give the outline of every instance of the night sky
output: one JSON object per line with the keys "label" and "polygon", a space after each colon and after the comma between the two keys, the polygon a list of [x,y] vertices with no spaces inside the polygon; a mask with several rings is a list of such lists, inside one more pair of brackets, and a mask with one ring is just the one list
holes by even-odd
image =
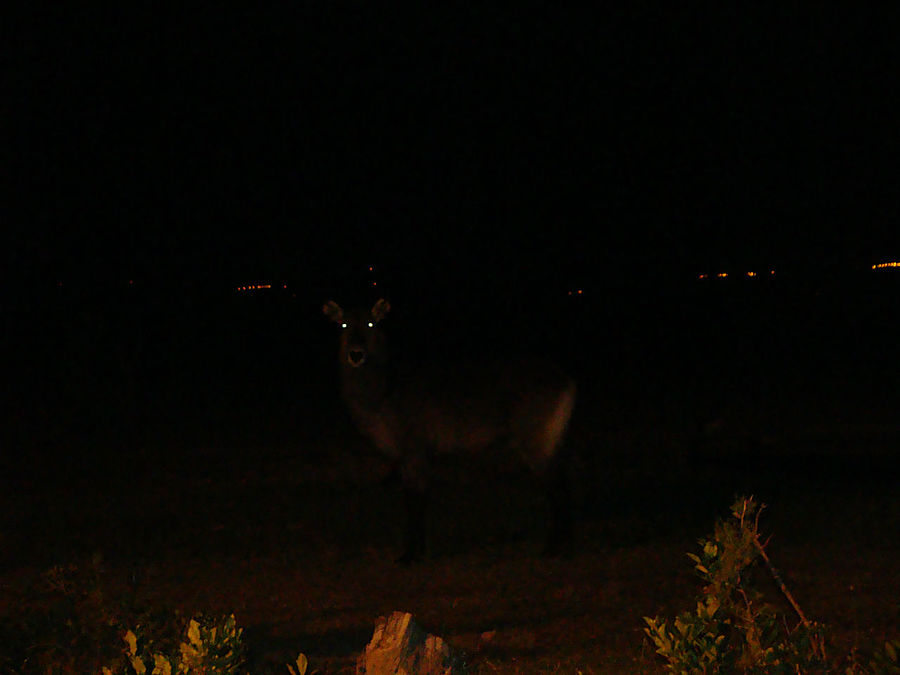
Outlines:
{"label": "night sky", "polygon": [[6,172],[13,194],[3,219],[13,227],[5,253],[7,271],[30,283],[189,280],[224,284],[282,278],[302,283],[341,278],[373,263],[406,280],[432,280],[463,272],[471,277],[601,286],[613,280],[651,274],[678,277],[719,269],[857,266],[898,258],[900,115],[895,102],[900,76],[900,11],[783,4],[748,7],[703,3],[615,3],[584,10],[533,2],[510,11],[489,6],[405,9],[373,3],[299,3],[239,12],[211,4],[180,12],[167,9],[47,10],[23,20],[3,54],[8,77],[4,97]]}

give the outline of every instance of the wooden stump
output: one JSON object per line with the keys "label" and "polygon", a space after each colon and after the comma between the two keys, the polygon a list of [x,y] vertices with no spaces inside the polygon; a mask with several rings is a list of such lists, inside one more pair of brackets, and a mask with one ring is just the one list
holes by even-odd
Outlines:
{"label": "wooden stump", "polygon": [[464,663],[460,655],[451,649],[449,645],[440,637],[428,634],[415,622],[411,614],[402,612],[394,612],[388,617],[379,617],[372,639],[357,660],[356,675],[456,675],[465,672]]}

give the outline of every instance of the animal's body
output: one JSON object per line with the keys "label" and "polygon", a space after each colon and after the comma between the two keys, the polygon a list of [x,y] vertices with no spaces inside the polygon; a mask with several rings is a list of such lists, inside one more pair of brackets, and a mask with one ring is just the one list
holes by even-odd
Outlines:
{"label": "animal's body", "polygon": [[334,302],[326,302],[322,311],[340,327],[339,364],[342,396],[357,427],[393,465],[401,481],[406,499],[407,519],[405,550],[401,560],[407,562],[423,557],[425,549],[425,525],[428,490],[435,456],[444,453],[508,456],[515,455],[546,483],[551,510],[551,528],[545,552],[554,554],[566,549],[571,533],[570,503],[562,450],[563,438],[575,403],[576,389],[574,381],[552,364],[537,360],[518,360],[461,368],[431,367],[401,376],[390,367],[385,336],[380,325],[391,307],[383,298],[367,310],[346,311]]}

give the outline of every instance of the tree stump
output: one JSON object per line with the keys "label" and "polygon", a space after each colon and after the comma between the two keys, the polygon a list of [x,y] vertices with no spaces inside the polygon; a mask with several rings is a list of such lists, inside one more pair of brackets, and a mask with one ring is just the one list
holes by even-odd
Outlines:
{"label": "tree stump", "polygon": [[402,612],[394,612],[388,617],[379,617],[371,640],[357,660],[356,671],[357,675],[458,675],[465,672],[463,659],[442,638],[426,633],[414,620],[411,614]]}

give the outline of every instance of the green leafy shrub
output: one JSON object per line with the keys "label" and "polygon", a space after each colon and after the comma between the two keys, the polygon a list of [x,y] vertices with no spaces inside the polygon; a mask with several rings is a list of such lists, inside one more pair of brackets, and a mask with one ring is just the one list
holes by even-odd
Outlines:
{"label": "green leafy shrub", "polygon": [[[57,565],[11,590],[16,613],[0,619],[0,673],[12,675],[82,675],[86,673],[109,675],[156,675],[205,674],[238,675],[244,673],[245,655],[242,633],[233,616],[215,618],[199,614],[187,620],[178,613],[139,611],[125,602],[115,602],[104,587],[102,560],[98,554],[88,564]],[[305,675],[307,659],[300,653],[295,666],[284,668],[298,675]]]}
{"label": "green leafy shrub", "polygon": [[[164,652],[155,650],[156,640],[152,637],[139,638],[133,630],[127,630],[122,638],[126,644],[125,655],[128,662],[124,668],[103,667],[103,675],[116,675],[123,673],[138,675],[171,675],[175,673],[220,673],[224,674],[237,673],[245,663],[243,642],[241,638],[242,630],[237,627],[234,615],[217,619],[200,615],[189,620],[183,640],[175,651]],[[137,626],[138,633],[149,633],[146,626]]]}
{"label": "green leafy shrub", "polygon": [[[843,673],[853,675],[900,673],[897,660],[898,642],[889,643],[864,665],[854,653],[844,660],[843,665],[829,659],[826,653],[825,631],[822,625],[808,620],[771,562],[759,535],[759,518],[764,506],[759,505],[751,498],[739,498],[731,508],[731,519],[717,522],[712,538],[700,540],[700,554],[689,554],[696,571],[705,584],[693,610],[680,613],[672,622],[659,618],[645,617],[645,631],[670,672],[686,675],[703,675],[721,673]],[[794,611],[794,618],[782,616],[756,587],[755,578],[761,570],[766,570]]]}

